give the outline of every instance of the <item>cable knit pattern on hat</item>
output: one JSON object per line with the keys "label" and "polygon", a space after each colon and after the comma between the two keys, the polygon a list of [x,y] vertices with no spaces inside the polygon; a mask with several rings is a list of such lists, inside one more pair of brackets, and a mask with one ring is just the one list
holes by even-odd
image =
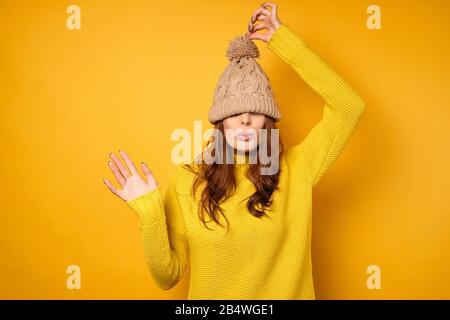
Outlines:
{"label": "cable knit pattern on hat", "polygon": [[213,100],[213,104],[208,115],[208,120],[213,124],[230,116],[246,112],[250,112],[264,114],[273,118],[276,122],[281,118],[281,114],[276,103],[270,82],[267,76],[259,64],[256,60],[259,56],[259,50],[253,41],[246,36],[236,36],[231,40],[226,52],[226,56],[230,61],[224,71],[221,75],[215,89]]}

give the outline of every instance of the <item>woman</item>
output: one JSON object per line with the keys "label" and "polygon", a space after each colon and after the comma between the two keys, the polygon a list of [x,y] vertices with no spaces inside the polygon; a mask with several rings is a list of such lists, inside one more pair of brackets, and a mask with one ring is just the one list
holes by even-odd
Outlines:
{"label": "woman", "polygon": [[[279,21],[276,4],[267,2],[254,11],[245,36],[235,38],[226,52],[231,64],[223,74],[215,91],[214,104],[209,114],[209,120],[225,137],[225,149],[215,149],[222,160],[225,155],[219,151],[232,147],[234,163],[197,163],[179,166],[171,180],[163,200],[160,188],[148,167],[143,162],[141,167],[147,181],[142,179],[129,156],[124,151],[120,152],[130,172],[117,156],[111,153],[110,167],[122,189],[116,189],[107,179],[103,180],[108,188],[127,203],[138,215],[147,264],[156,283],[163,289],[172,288],[183,276],[189,261],[191,268],[190,287],[187,299],[315,299],[312,272],[311,253],[312,189],[335,161],[349,140],[365,109],[365,104],[355,89],[286,25]],[[283,152],[281,140],[273,139],[274,130],[270,130],[264,148],[260,144],[263,140],[252,133],[260,129],[276,129],[275,124],[281,117],[266,77],[254,60],[258,55],[252,39],[264,41],[270,49],[292,67],[295,72],[324,100],[323,118],[308,134],[304,140]],[[277,152],[280,168],[271,174],[262,174],[261,168],[265,167],[258,158],[256,163],[249,161],[249,155],[257,149],[269,149],[270,142],[281,145]],[[244,100],[236,100],[238,95],[233,89],[246,93]],[[244,85],[253,87],[249,91]],[[263,34],[256,32],[265,29]]]}

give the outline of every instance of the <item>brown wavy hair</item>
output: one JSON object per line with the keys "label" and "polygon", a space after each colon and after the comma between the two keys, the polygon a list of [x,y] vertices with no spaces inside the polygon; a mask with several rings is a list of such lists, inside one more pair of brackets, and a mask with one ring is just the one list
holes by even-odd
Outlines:
{"label": "brown wavy hair", "polygon": [[[197,188],[204,182],[206,185],[201,194],[198,216],[206,228],[212,230],[206,225],[205,218],[205,211],[213,222],[214,220],[218,225],[223,226],[218,219],[219,213],[223,215],[229,227],[229,222],[222,209],[219,204],[233,195],[236,189],[236,182],[235,177],[234,164],[229,164],[225,162],[226,152],[226,148],[230,148],[227,143],[222,143],[223,151],[223,159],[222,163],[213,163],[209,164],[204,161],[197,163],[184,165],[188,170],[194,173],[196,177],[192,186],[192,192],[195,196]],[[267,167],[271,164],[260,164],[259,153],[258,154],[256,163],[249,163],[245,175],[254,184],[256,191],[250,196],[243,200],[249,199],[246,206],[250,214],[259,218],[266,215],[265,210],[269,208],[272,204],[271,196],[278,187],[280,167],[274,175],[261,175],[261,167]],[[265,124],[263,129],[267,129],[267,146],[266,155],[271,156],[271,129],[276,129],[275,120],[269,116],[265,116]],[[226,136],[222,119],[213,126],[222,133],[222,137]],[[205,150],[213,145],[218,146],[213,134],[203,150]],[[279,134],[279,160],[284,150],[284,146],[281,138]],[[215,149],[210,153],[215,156]],[[204,154],[202,151],[202,161]]]}

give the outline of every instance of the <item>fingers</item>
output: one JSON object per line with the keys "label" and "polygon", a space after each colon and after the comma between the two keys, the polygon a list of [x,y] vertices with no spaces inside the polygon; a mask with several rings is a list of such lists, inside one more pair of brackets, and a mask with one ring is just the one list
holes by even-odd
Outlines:
{"label": "fingers", "polygon": [[139,175],[139,174],[134,164],[129,156],[125,151],[121,150],[119,152],[125,161],[132,175]]}
{"label": "fingers", "polygon": [[271,8],[271,12],[270,17],[271,17],[271,21],[273,24],[275,29],[279,29],[277,28],[281,25],[281,21],[280,23],[277,12],[277,5],[274,3],[270,2],[266,2],[261,5],[261,6],[265,8]]}
{"label": "fingers", "polygon": [[125,167],[122,162],[115,154],[111,153],[110,154],[111,160],[112,158],[114,162],[119,169],[120,172],[124,179],[128,179],[131,175],[130,174]]}
{"label": "fingers", "polygon": [[248,30],[251,32],[255,32],[259,30],[265,29],[269,29],[268,28],[266,24],[256,24],[258,25],[254,25],[251,27],[252,28]]}
{"label": "fingers", "polygon": [[147,183],[156,185],[156,182],[153,176],[152,172],[144,162],[142,162],[141,165],[142,171],[145,176],[147,179]]}
{"label": "fingers", "polygon": [[120,196],[120,191],[115,188],[108,179],[104,179],[103,181],[110,191],[117,196],[122,199],[121,194]]}
{"label": "fingers", "polygon": [[110,161],[108,161],[108,165],[111,170],[113,173],[117,181],[122,187],[126,184],[126,180],[119,170],[117,166],[112,162]]}
{"label": "fingers", "polygon": [[[270,11],[261,7],[254,11],[253,15],[252,13],[251,22],[254,23],[259,16],[262,15],[270,16]],[[258,19],[261,20],[263,19]]]}
{"label": "fingers", "polygon": [[257,20],[262,21],[263,21],[268,17],[266,15],[262,14],[261,14],[257,16]]}
{"label": "fingers", "polygon": [[277,5],[271,2],[266,2],[262,4],[261,3],[261,7],[265,7],[263,8],[270,7],[272,9],[272,13],[276,15],[277,13]]}
{"label": "fingers", "polygon": [[255,30],[259,30],[267,27],[268,26],[264,23],[256,24],[252,24],[250,21],[248,25],[248,30],[249,32],[253,32]]}
{"label": "fingers", "polygon": [[[248,25],[248,33],[245,35],[251,39],[258,39],[266,41],[266,37],[256,33],[256,31],[264,29],[270,30],[271,25],[276,28],[278,24],[276,16],[276,12],[277,8],[275,3],[269,2],[263,2],[259,8],[254,11],[252,15],[251,20]],[[255,24],[256,21],[264,21],[264,23],[259,24]],[[270,12],[267,8],[271,8]]]}

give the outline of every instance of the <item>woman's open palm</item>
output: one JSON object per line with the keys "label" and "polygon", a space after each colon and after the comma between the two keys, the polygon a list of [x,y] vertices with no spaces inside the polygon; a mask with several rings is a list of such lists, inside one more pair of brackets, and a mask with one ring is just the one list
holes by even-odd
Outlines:
{"label": "woman's open palm", "polygon": [[119,152],[125,161],[125,166],[122,162],[114,153],[110,153],[110,157],[114,162],[108,161],[108,165],[122,189],[118,189],[107,179],[103,179],[104,182],[111,192],[120,198],[125,201],[129,201],[147,193],[157,188],[158,184],[154,178],[151,171],[143,161],[141,164],[142,171],[147,180],[146,182],[138,172],[133,162],[126,152],[120,149]]}
{"label": "woman's open palm", "polygon": [[[245,35],[251,39],[258,39],[267,42],[269,41],[275,31],[281,24],[277,16],[277,5],[273,3],[269,2],[265,2],[257,9],[253,13],[250,21],[248,25],[248,31]],[[258,33],[257,31],[264,29],[268,31],[264,33]],[[255,23],[261,20],[261,23],[257,24]],[[270,12],[267,8],[271,8]]]}

